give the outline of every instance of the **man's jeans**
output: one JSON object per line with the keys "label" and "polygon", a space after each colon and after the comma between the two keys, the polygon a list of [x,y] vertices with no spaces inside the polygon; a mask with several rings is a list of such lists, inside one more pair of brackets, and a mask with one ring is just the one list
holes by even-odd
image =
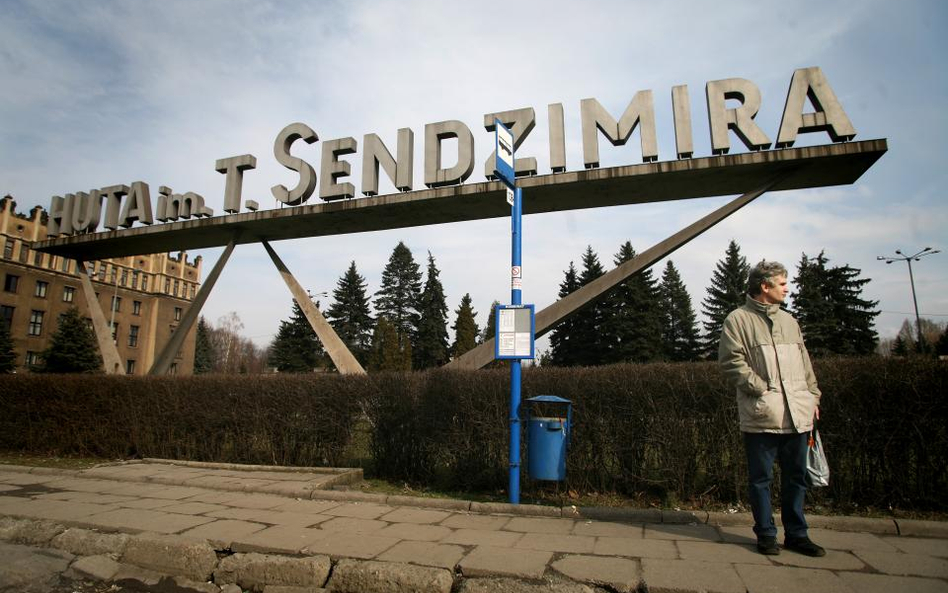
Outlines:
{"label": "man's jeans", "polygon": [[774,460],[778,460],[781,468],[781,517],[786,537],[795,538],[808,537],[808,527],[804,517],[805,482],[808,433],[779,434],[767,433],[743,433],[749,472],[749,495],[755,523],[754,531],[758,538],[777,536],[777,530],[773,519],[771,501],[771,486]]}

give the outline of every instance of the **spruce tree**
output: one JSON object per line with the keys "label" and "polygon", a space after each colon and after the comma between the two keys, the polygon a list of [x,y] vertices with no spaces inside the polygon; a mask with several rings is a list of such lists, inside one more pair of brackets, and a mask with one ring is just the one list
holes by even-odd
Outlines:
{"label": "spruce tree", "polygon": [[[578,358],[573,343],[575,315],[559,322],[551,332],[550,343],[550,361],[553,366],[572,366],[578,364]],[[581,288],[574,262],[570,261],[569,267],[564,273],[564,281],[559,285],[558,297],[562,298]],[[493,328],[494,324],[493,306],[490,321],[490,327]]]}
{"label": "spruce tree", "polygon": [[[600,300],[584,307],[572,315],[572,331],[570,342],[575,364],[585,366],[599,365],[608,362],[607,358],[610,350],[604,331],[604,327],[609,309],[608,304]],[[605,271],[592,247],[588,246],[582,257],[583,269],[578,278],[579,286],[583,287],[603,275]]]}
{"label": "spruce tree", "polygon": [[947,325],[941,334],[935,346],[935,351],[937,356],[948,356],[948,327]]}
{"label": "spruce tree", "polygon": [[472,300],[468,292],[462,298],[459,307],[455,312],[456,316],[455,323],[451,326],[455,333],[455,339],[451,346],[450,351],[451,356],[454,360],[459,357],[476,346],[479,332],[479,329],[475,320],[477,314],[473,311]]}
{"label": "spruce tree", "polygon": [[485,327],[480,337],[480,343],[484,343],[496,337],[496,309],[500,302],[495,300],[492,303]]}
{"label": "spruce tree", "polygon": [[666,265],[659,288],[662,326],[662,340],[664,359],[677,362],[699,360],[700,347],[697,323],[690,296],[673,262],[669,260]]}
{"label": "spruce tree", "polygon": [[792,293],[792,309],[801,327],[809,351],[815,358],[832,354],[849,355],[865,355],[873,353],[879,340],[873,327],[874,319],[879,313],[875,308],[878,302],[861,299],[863,286],[871,280],[859,278],[860,270],[847,266],[827,267],[828,259],[822,251],[818,256],[811,259],[804,253],[797,268],[797,276],[794,282],[796,291]]}
{"label": "spruce tree", "polygon": [[370,371],[410,371],[412,366],[410,340],[403,336],[399,336],[398,332],[394,324],[386,317],[380,316],[377,320],[373,334],[371,347],[368,359],[368,366]]}
{"label": "spruce tree", "polygon": [[6,321],[0,318],[0,374],[7,374],[15,372],[16,368],[16,355],[12,339]]}
{"label": "spruce tree", "polygon": [[717,360],[718,345],[724,320],[729,313],[745,303],[747,291],[747,281],[750,268],[745,258],[740,253],[740,248],[736,241],[732,239],[727,248],[724,259],[718,261],[707,290],[707,295],[702,303],[702,311],[706,319],[703,323],[704,332],[703,353],[708,358]]}
{"label": "spruce tree", "polygon": [[421,369],[436,367],[447,363],[449,356],[449,345],[447,329],[447,316],[448,310],[443,287],[439,278],[440,273],[433,257],[429,251],[428,256],[427,276],[424,288],[419,299],[419,308],[420,318],[412,349],[414,368]]}
{"label": "spruce tree", "polygon": [[370,312],[369,300],[366,294],[367,284],[364,277],[358,273],[355,261],[352,261],[347,271],[338,281],[333,294],[334,302],[326,312],[326,317],[340,338],[361,364],[366,363],[372,339],[373,321]]}
{"label": "spruce tree", "polygon": [[41,353],[42,364],[37,371],[47,373],[98,373],[103,371],[103,365],[97,342],[92,330],[80,314],[76,307],[70,307],[60,318],[58,328],[52,337],[48,348]]}
{"label": "spruce tree", "polygon": [[282,373],[305,373],[313,371],[324,362],[324,352],[321,344],[298,303],[294,300],[290,319],[282,321],[278,332],[270,346],[268,363]]}
{"label": "spruce tree", "polygon": [[906,343],[901,334],[898,334],[893,342],[893,346],[891,351],[892,355],[905,357],[908,353],[908,349]]}
{"label": "spruce tree", "polygon": [[[610,348],[608,358],[603,362],[646,362],[660,359],[662,355],[661,332],[661,324],[658,287],[650,269],[644,269],[621,283],[611,292],[607,302],[609,310],[608,321],[604,328]],[[620,248],[614,259],[614,263],[618,266],[635,257],[635,251],[628,240]]]}
{"label": "spruce tree", "polygon": [[380,289],[375,293],[375,306],[378,316],[385,316],[394,326],[400,340],[411,339],[417,332],[419,321],[419,304],[421,292],[421,273],[418,265],[415,261],[410,250],[402,241],[394,249],[386,266],[383,271]]}
{"label": "spruce tree", "polygon": [[201,315],[197,328],[196,333],[194,367],[194,374],[203,374],[210,373],[214,367],[213,358],[213,350],[210,338],[210,330],[205,318]]}

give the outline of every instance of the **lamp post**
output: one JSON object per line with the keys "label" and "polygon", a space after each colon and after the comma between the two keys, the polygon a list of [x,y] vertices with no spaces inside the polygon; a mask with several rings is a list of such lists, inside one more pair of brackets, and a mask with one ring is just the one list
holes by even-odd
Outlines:
{"label": "lamp post", "polygon": [[921,352],[923,347],[922,342],[922,331],[914,283],[914,278],[912,268],[912,260],[919,261],[922,257],[935,254],[940,252],[940,250],[934,250],[930,247],[926,247],[913,255],[904,255],[901,250],[895,250],[896,256],[877,256],[877,260],[890,264],[896,261],[905,261],[908,266],[916,320],[918,351]]}

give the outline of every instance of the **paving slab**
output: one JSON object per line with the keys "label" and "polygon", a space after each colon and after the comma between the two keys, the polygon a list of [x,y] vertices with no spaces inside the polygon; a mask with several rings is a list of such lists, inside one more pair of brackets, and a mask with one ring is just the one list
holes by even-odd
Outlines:
{"label": "paving slab", "polygon": [[385,514],[392,512],[394,508],[389,506],[374,503],[354,502],[341,504],[332,508],[327,509],[324,513],[328,515],[367,519],[376,519]]}
{"label": "paving slab", "polygon": [[750,525],[742,526],[718,526],[717,530],[723,541],[727,543],[750,545],[756,545],[756,537]]}
{"label": "paving slab", "polygon": [[911,536],[930,537],[948,539],[948,523],[943,521],[911,520],[900,519],[896,521],[898,529],[898,534],[904,536]]}
{"label": "paving slab", "polygon": [[864,551],[857,551],[853,553],[866,563],[882,573],[901,576],[921,576],[941,578],[948,578],[948,560],[931,556],[904,553],[892,554]]}
{"label": "paving slab", "polygon": [[335,507],[339,506],[340,502],[293,499],[284,499],[284,502],[269,510],[275,511],[311,514],[318,514]]}
{"label": "paving slab", "polygon": [[826,555],[822,557],[810,557],[781,547],[781,555],[770,557],[774,563],[787,566],[834,570],[861,570],[865,568],[865,563],[855,556],[853,552],[834,550],[826,550]]}
{"label": "paving slab", "polygon": [[509,531],[566,535],[572,533],[575,521],[571,519],[520,517],[514,517],[505,525],[503,529]]}
{"label": "paving slab", "polygon": [[497,531],[474,529],[458,529],[446,537],[441,541],[448,543],[472,546],[482,546],[480,545],[511,548],[525,534],[518,532]]}
{"label": "paving slab", "polygon": [[176,502],[160,508],[164,512],[193,515],[201,515],[230,508],[220,505],[193,501],[191,502]]}
{"label": "paving slab", "polygon": [[126,502],[117,503],[117,506],[123,508],[133,508],[155,510],[178,503],[178,501],[165,499],[141,498],[133,499]]}
{"label": "paving slab", "polygon": [[213,511],[206,514],[211,517],[250,521],[275,525],[290,525],[304,527],[312,526],[331,519],[329,515],[309,514],[258,509],[225,507],[221,510]]}
{"label": "paving slab", "polygon": [[407,523],[394,523],[382,529],[376,533],[377,535],[405,540],[422,541],[439,541],[449,536],[453,532],[449,528],[438,525],[419,524]]}
{"label": "paving slab", "polygon": [[153,498],[177,500],[180,500],[194,496],[206,491],[200,488],[181,486],[170,486],[154,484],[155,489],[146,495]]}
{"label": "paving slab", "polygon": [[677,559],[678,553],[674,541],[664,540],[629,538],[598,537],[593,551],[594,555],[619,556],[638,558]]}
{"label": "paving slab", "polygon": [[684,560],[691,560],[721,563],[745,563],[770,565],[771,561],[765,556],[757,552],[755,548],[739,544],[691,541],[676,541],[680,556]]}
{"label": "paving slab", "polygon": [[642,581],[642,571],[638,561],[620,558],[607,558],[599,556],[575,555],[568,555],[552,563],[551,568],[574,580],[583,582],[609,586],[620,593],[628,593],[638,590]]}
{"label": "paving slab", "polygon": [[381,520],[394,523],[434,524],[442,521],[452,515],[447,511],[402,507],[394,510],[379,517]]}
{"label": "paving slab", "polygon": [[19,504],[3,504],[2,509],[5,514],[42,519],[66,521],[82,521],[100,513],[115,510],[119,507],[112,505],[101,505],[66,501],[19,499]]}
{"label": "paving slab", "polygon": [[368,559],[373,558],[399,543],[399,539],[371,534],[340,533],[324,532],[327,535],[305,546],[304,552],[310,554],[325,554],[331,556],[334,560],[340,558],[351,558]]}
{"label": "paving slab", "polygon": [[844,532],[826,529],[809,529],[809,536],[812,540],[827,549],[844,550],[848,551],[859,550],[894,553],[898,550],[887,539],[871,533]]}
{"label": "paving slab", "polygon": [[181,535],[186,538],[202,541],[207,541],[217,549],[223,550],[230,549],[235,541],[267,528],[267,525],[244,521],[221,519],[184,531]]}
{"label": "paving slab", "polygon": [[548,563],[553,556],[552,552],[532,550],[522,550],[512,553],[510,548],[505,548],[490,546],[478,546],[460,561],[459,566],[464,576],[483,576],[502,575],[533,579],[541,578],[545,571]]}
{"label": "paving slab", "polygon": [[941,580],[917,577],[907,577],[849,572],[839,572],[838,576],[855,591],[862,593],[891,593],[895,592],[918,593],[948,593],[948,583]]}
{"label": "paving slab", "polygon": [[514,547],[518,549],[527,549],[579,554],[589,554],[593,552],[595,541],[595,537],[585,536],[552,534],[542,533],[525,533],[521,539],[517,541]]}
{"label": "paving slab", "polygon": [[948,557],[948,539],[940,539],[913,537],[887,537],[882,540],[901,551],[906,553],[942,557]]}
{"label": "paving slab", "polygon": [[449,528],[462,529],[485,530],[501,530],[511,519],[511,517],[501,516],[481,515],[465,513],[453,514],[441,522],[440,524]]}
{"label": "paving slab", "polygon": [[174,534],[213,521],[212,517],[206,517],[176,514],[144,509],[130,509],[124,508],[100,513],[87,517],[84,521],[98,526],[136,532],[152,532],[168,534]]}
{"label": "paving slab", "polygon": [[742,564],[734,567],[746,585],[748,593],[790,593],[809,592],[832,593],[858,593],[843,580],[832,572],[827,570]]}
{"label": "paving slab", "polygon": [[722,564],[685,560],[642,559],[643,579],[649,593],[677,593],[695,591],[711,593],[746,593],[746,587],[731,564]]}
{"label": "paving slab", "polygon": [[68,568],[73,556],[66,552],[52,550],[42,554],[37,553],[36,549],[26,546],[0,542],[0,555],[4,560],[0,565],[0,591],[18,592],[33,590],[51,590],[53,585],[59,581],[59,575]]}
{"label": "paving slab", "polygon": [[465,550],[462,546],[422,541],[402,541],[378,556],[377,560],[407,563],[446,568],[452,571],[465,554]]}
{"label": "paving slab", "polygon": [[389,525],[389,524],[383,521],[350,517],[335,517],[325,522],[320,524],[320,528],[327,531],[357,534],[366,534],[376,532]]}
{"label": "paving slab", "polygon": [[644,537],[648,539],[659,539],[683,541],[683,540],[716,542],[721,541],[721,536],[716,527],[707,525],[683,525],[661,524],[646,524],[644,532]]}
{"label": "paving slab", "polygon": [[636,538],[640,539],[644,537],[644,524],[638,524],[631,525],[627,524],[608,522],[577,521],[573,528],[573,534],[577,535],[594,536],[604,536],[630,538]]}
{"label": "paving slab", "polygon": [[272,552],[296,554],[316,541],[326,537],[332,533],[323,530],[292,526],[275,526],[241,537],[235,538],[231,545],[234,552]]}

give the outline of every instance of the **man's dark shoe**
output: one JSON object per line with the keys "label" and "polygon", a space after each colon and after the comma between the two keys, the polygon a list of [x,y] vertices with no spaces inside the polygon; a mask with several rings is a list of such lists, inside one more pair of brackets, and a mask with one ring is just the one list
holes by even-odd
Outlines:
{"label": "man's dark shoe", "polygon": [[775,537],[763,537],[758,539],[757,544],[757,549],[761,554],[768,555],[779,555],[780,551]]}
{"label": "man's dark shoe", "polygon": [[824,548],[812,542],[808,537],[798,538],[792,538],[789,537],[785,538],[784,547],[788,549],[802,554],[807,556],[816,557],[820,557],[825,556],[826,553]]}

